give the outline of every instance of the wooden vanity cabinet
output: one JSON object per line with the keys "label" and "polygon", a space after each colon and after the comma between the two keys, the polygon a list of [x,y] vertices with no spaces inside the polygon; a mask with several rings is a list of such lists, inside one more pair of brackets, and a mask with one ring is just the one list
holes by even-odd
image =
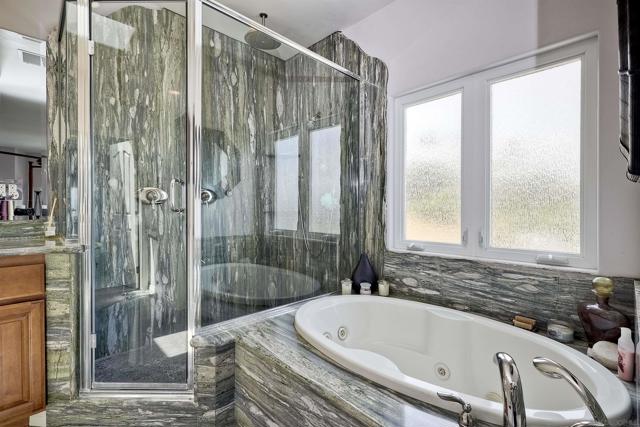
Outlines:
{"label": "wooden vanity cabinet", "polygon": [[45,271],[44,256],[0,257],[0,427],[19,427],[28,426],[29,416],[45,409]]}

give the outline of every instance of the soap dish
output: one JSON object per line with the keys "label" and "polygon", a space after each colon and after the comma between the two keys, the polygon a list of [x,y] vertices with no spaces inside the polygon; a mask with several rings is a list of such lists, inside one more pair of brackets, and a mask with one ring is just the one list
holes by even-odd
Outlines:
{"label": "soap dish", "polygon": [[574,330],[572,326],[567,322],[551,319],[553,320],[549,320],[547,328],[547,336],[557,341],[564,343],[570,343],[574,341]]}

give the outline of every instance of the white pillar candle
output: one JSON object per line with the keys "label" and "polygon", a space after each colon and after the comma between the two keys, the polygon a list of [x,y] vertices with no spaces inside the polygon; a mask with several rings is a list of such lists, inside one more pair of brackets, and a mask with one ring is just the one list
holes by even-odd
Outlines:
{"label": "white pillar candle", "polygon": [[371,284],[367,282],[362,282],[360,285],[360,294],[363,295],[371,295]]}
{"label": "white pillar candle", "polygon": [[382,280],[378,281],[378,294],[381,296],[388,296],[389,294],[389,283],[385,280]]}
{"label": "white pillar candle", "polygon": [[342,295],[350,295],[352,292],[352,283],[351,279],[345,279],[341,281],[341,285]]}

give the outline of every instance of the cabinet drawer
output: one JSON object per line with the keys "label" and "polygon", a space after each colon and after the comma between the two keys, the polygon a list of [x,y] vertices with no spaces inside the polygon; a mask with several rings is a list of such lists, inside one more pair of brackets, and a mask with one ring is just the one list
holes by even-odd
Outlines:
{"label": "cabinet drawer", "polygon": [[45,274],[45,268],[44,264],[29,264],[27,265],[17,265],[0,267],[0,305],[24,301],[43,299],[45,290],[44,284]]}

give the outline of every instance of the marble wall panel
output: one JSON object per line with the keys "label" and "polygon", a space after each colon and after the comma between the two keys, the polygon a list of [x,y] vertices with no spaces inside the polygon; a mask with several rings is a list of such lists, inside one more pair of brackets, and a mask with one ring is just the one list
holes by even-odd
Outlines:
{"label": "marble wall panel", "polygon": [[47,401],[50,404],[60,401],[68,401],[74,398],[77,392],[77,371],[79,362],[78,329],[79,312],[78,307],[78,258],[76,254],[62,253],[58,254],[47,254],[45,258],[46,270],[46,354]]}
{"label": "marble wall panel", "polygon": [[379,59],[369,56],[353,41],[337,31],[309,48],[314,51],[361,76],[359,87],[359,128],[357,149],[352,149],[349,153],[348,163],[355,163],[359,166],[353,169],[357,175],[346,176],[345,188],[357,199],[350,203],[342,201],[342,215],[350,218],[357,217],[357,232],[350,229],[343,239],[347,241],[341,246],[340,261],[340,277],[349,277],[357,262],[361,252],[367,253],[379,276],[384,274],[384,235],[386,200],[385,193],[387,130],[387,91],[388,71],[386,65]]}
{"label": "marble wall panel", "polygon": [[[361,251],[358,245],[360,210],[357,194],[360,183],[358,85],[351,79],[325,65],[301,55],[284,60],[256,49],[206,27],[203,36],[204,75],[203,102],[203,186],[215,190],[220,197],[213,203],[203,207],[203,253],[205,265],[216,263],[255,263],[279,268],[304,274],[321,283],[323,293],[335,290],[339,279],[350,274]],[[310,131],[334,125],[341,126],[341,161],[339,165],[341,178],[340,233],[335,235],[314,233],[309,231],[310,155]],[[292,190],[297,186],[299,197],[298,228],[294,230],[277,230],[274,223],[275,201],[275,142],[294,135],[298,137],[299,163],[298,182],[290,182]],[[339,274],[339,261],[345,253],[348,258]],[[217,310],[207,301],[202,301],[207,310]],[[227,187],[233,191],[231,195],[222,194]],[[230,311],[219,306],[218,311]]]}
{"label": "marble wall panel", "polygon": [[[548,320],[555,319],[569,322],[573,325],[578,339],[584,339],[585,335],[577,314],[577,305],[583,301],[595,301],[591,285],[594,275],[585,273],[515,265],[438,257],[406,253],[387,252],[385,256],[385,278],[390,281],[392,295],[475,313],[508,323],[518,314],[537,319],[541,328],[545,329]],[[632,278],[615,278],[616,290],[610,302],[631,320],[635,319],[635,303]]]}
{"label": "marble wall panel", "polygon": [[66,8],[64,26],[60,32],[56,29],[50,33],[47,42],[46,60],[47,64],[47,79],[48,157],[48,176],[50,188],[48,205],[51,210],[55,199],[54,223],[58,235],[64,238],[77,238],[78,234],[78,206],[77,191],[78,179],[77,146],[77,30],[75,8]]}
{"label": "marble wall panel", "polygon": [[234,425],[234,412],[233,408],[234,402],[235,378],[235,346],[232,344],[223,348],[206,346],[196,347],[195,352],[195,387],[194,392],[199,406],[203,412],[200,420],[203,425],[221,426]]}

